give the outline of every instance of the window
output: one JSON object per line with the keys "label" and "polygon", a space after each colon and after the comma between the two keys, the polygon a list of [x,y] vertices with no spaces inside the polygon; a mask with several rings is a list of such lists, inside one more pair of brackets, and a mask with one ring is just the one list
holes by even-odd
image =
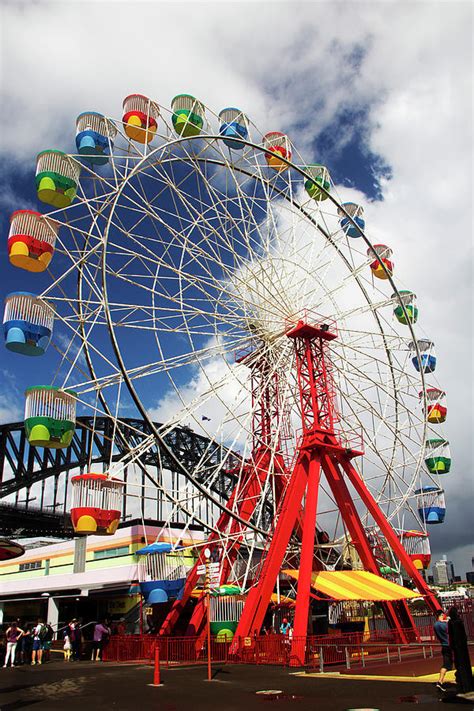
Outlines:
{"label": "window", "polygon": [[20,572],[33,570],[41,569],[42,565],[42,561],[35,561],[33,562],[23,563],[19,564],[19,570]]}
{"label": "window", "polygon": [[94,552],[94,560],[101,559],[126,555],[129,553],[129,545],[125,546],[118,547],[95,551]]}

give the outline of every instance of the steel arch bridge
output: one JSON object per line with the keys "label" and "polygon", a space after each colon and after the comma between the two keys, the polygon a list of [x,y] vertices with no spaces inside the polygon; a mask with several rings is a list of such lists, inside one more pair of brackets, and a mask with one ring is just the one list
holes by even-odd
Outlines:
{"label": "steel arch bridge", "polygon": [[[67,508],[69,472],[81,473],[89,469],[105,468],[120,460],[153,433],[145,421],[131,418],[121,419],[118,428],[109,417],[78,417],[72,443],[66,450],[39,449],[29,445],[22,421],[0,425],[0,533],[17,537],[38,535],[63,536],[73,535]],[[223,504],[230,498],[235,482],[234,472],[239,461],[238,455],[229,453],[224,447],[194,432],[189,427],[176,427],[163,438],[167,446],[185,469],[196,476],[202,485],[209,484],[209,489]],[[156,443],[140,459],[139,466],[143,492],[147,479],[152,483],[163,469],[170,471],[173,490],[178,490],[187,480],[167,451]],[[165,520],[164,511],[165,497],[158,489],[155,497],[141,496],[138,515],[145,519],[160,522]],[[126,495],[123,501],[122,521],[130,516]],[[182,526],[185,520],[169,520],[170,525]],[[127,493],[128,467],[124,468],[125,493]],[[226,468],[219,466],[225,458]],[[199,462],[199,474],[194,473]],[[219,473],[216,478],[215,472],[218,467]]]}

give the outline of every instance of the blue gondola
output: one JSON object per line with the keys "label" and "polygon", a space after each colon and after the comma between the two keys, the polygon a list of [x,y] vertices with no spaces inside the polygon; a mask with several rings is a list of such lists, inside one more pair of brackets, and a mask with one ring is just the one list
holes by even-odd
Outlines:
{"label": "blue gondola", "polygon": [[243,150],[244,144],[240,141],[248,139],[248,122],[247,118],[239,109],[230,107],[222,110],[219,114],[220,127],[219,130],[220,135],[224,136],[224,143],[230,148],[236,150]]}
{"label": "blue gondola", "polygon": [[109,160],[110,153],[113,147],[113,143],[117,133],[117,129],[114,123],[101,114],[96,112],[83,112],[76,118],[76,144],[77,150],[90,164],[102,165],[106,164]]}
{"label": "blue gondola", "polygon": [[[342,203],[341,207],[347,212],[359,228],[363,231],[365,227],[365,221],[363,217],[363,207],[355,203],[348,202]],[[352,238],[357,238],[361,236],[360,231],[355,227],[342,210],[338,208],[338,212],[341,218],[339,223],[346,235]]]}
{"label": "blue gondola", "polygon": [[50,343],[54,319],[54,310],[46,301],[28,292],[15,292],[6,296],[3,324],[4,329],[5,345],[8,350],[30,356],[38,356],[44,354]]}
{"label": "blue gondola", "polygon": [[439,524],[444,522],[446,510],[444,491],[435,486],[427,486],[415,491],[417,498],[417,506],[420,519],[423,523],[430,524]]}
{"label": "blue gondola", "polygon": [[411,359],[415,368],[419,373],[421,370],[425,373],[431,373],[435,371],[437,361],[433,342],[426,339],[419,339],[417,342],[419,354],[419,358],[416,351],[415,343],[411,342],[409,346],[411,353]]}
{"label": "blue gondola", "polygon": [[139,569],[140,590],[145,599],[147,604],[151,605],[166,602],[171,598],[180,600],[183,593],[187,570],[185,566],[181,547],[173,547],[170,543],[155,542],[137,551],[136,555],[140,556]]}

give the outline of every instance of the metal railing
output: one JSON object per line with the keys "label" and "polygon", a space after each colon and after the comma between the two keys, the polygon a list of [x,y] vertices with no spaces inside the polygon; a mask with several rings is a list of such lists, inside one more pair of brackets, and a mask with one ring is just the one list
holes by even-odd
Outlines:
{"label": "metal railing", "polygon": [[[241,663],[289,666],[304,666],[312,670],[324,671],[329,668],[339,668],[351,669],[372,664],[394,664],[410,659],[431,658],[439,644],[435,637],[432,623],[428,624],[426,616],[421,616],[416,622],[416,632],[411,628],[404,630],[382,629],[344,633],[333,631],[328,634],[289,638],[283,635],[275,634],[238,638],[229,643],[215,637],[210,640],[210,655],[213,663]],[[203,664],[207,662],[207,641],[197,637],[165,637],[150,635],[113,636],[103,650],[104,661],[132,662],[153,662],[156,646],[159,652],[160,663],[166,667],[181,665]],[[458,607],[469,639],[474,639],[473,604],[469,601]]]}
{"label": "metal railing", "polygon": [[[349,669],[370,664],[391,664],[408,659],[433,657],[433,644],[420,642],[406,644],[385,640],[373,641],[355,640],[353,635],[349,635],[318,637],[314,636],[290,638],[277,634],[257,637],[240,639],[231,643],[211,638],[211,659],[213,663],[237,663],[261,665],[294,666],[303,666],[313,670],[323,671],[329,667],[342,667]],[[184,665],[205,664],[207,660],[207,644],[198,637],[163,637],[133,635],[113,636],[103,650],[103,661],[153,663],[155,648],[158,647],[161,666],[167,667]]]}
{"label": "metal railing", "polygon": [[359,644],[329,644],[313,645],[308,648],[305,667],[322,673],[335,667],[342,667],[348,670],[367,667],[371,665],[378,666],[399,663],[410,660],[433,658],[434,654],[434,645],[429,643],[392,644],[367,642]]}

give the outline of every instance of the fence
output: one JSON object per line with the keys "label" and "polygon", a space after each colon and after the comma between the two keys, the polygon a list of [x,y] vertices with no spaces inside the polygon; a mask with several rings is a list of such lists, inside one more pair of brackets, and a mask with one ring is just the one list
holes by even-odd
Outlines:
{"label": "fence", "polygon": [[[149,635],[126,635],[122,636],[113,636],[103,650],[103,661],[130,662],[140,662],[151,663],[154,658],[154,650],[158,644],[160,663],[166,666],[201,664],[207,662],[207,644],[198,637],[161,637]],[[211,638],[211,658],[214,663],[227,663],[230,643],[221,641],[216,638]]]}
{"label": "fence", "polygon": [[432,658],[434,654],[434,645],[427,643],[394,644],[374,643],[353,644],[339,643],[341,644],[310,645],[307,651],[305,666],[313,670],[322,672],[335,667],[343,667],[349,670],[372,665],[392,664],[404,661]]}
{"label": "fence", "polygon": [[[333,666],[352,668],[358,665],[363,667],[370,663],[393,663],[410,658],[433,657],[433,646],[438,646],[433,629],[433,622],[423,615],[417,621],[418,638],[413,635],[413,630],[373,629],[368,632],[343,633],[336,631],[323,636],[310,636],[292,639],[276,634],[235,639],[231,643],[212,638],[210,651],[212,663],[238,663],[305,666],[321,670]],[[207,662],[207,640],[197,637],[162,637],[150,635],[125,635],[112,637],[102,652],[104,661],[133,662],[152,662],[156,645],[158,645],[161,664],[168,666],[203,664]],[[470,640],[474,639],[474,626],[473,607],[469,600],[469,604],[457,605]]]}
{"label": "fence", "polygon": [[[471,599],[458,600],[448,601],[442,600],[440,604],[446,611],[453,605],[457,608],[460,616],[464,624],[468,638],[474,640],[474,601]],[[412,611],[412,615],[415,625],[419,631],[420,635],[423,639],[428,635],[432,635],[432,629],[434,618],[432,614],[428,612],[422,613]],[[369,619],[369,624],[371,635],[375,633],[389,631],[389,623],[385,617],[373,617]]]}
{"label": "fence", "polygon": [[[393,662],[410,657],[433,656],[433,646],[429,643],[417,643],[405,644],[388,639],[364,641],[361,635],[332,635],[321,637],[314,636],[290,638],[276,634],[224,642],[212,637],[211,644],[211,662],[216,663],[237,663],[261,665],[292,666],[305,666],[310,668],[323,670],[329,666],[344,666],[350,669],[358,664],[364,666],[370,662]],[[167,667],[207,663],[207,644],[197,637],[163,637],[130,635],[113,637],[103,651],[104,661],[153,663],[156,645],[159,649],[160,665]]]}

